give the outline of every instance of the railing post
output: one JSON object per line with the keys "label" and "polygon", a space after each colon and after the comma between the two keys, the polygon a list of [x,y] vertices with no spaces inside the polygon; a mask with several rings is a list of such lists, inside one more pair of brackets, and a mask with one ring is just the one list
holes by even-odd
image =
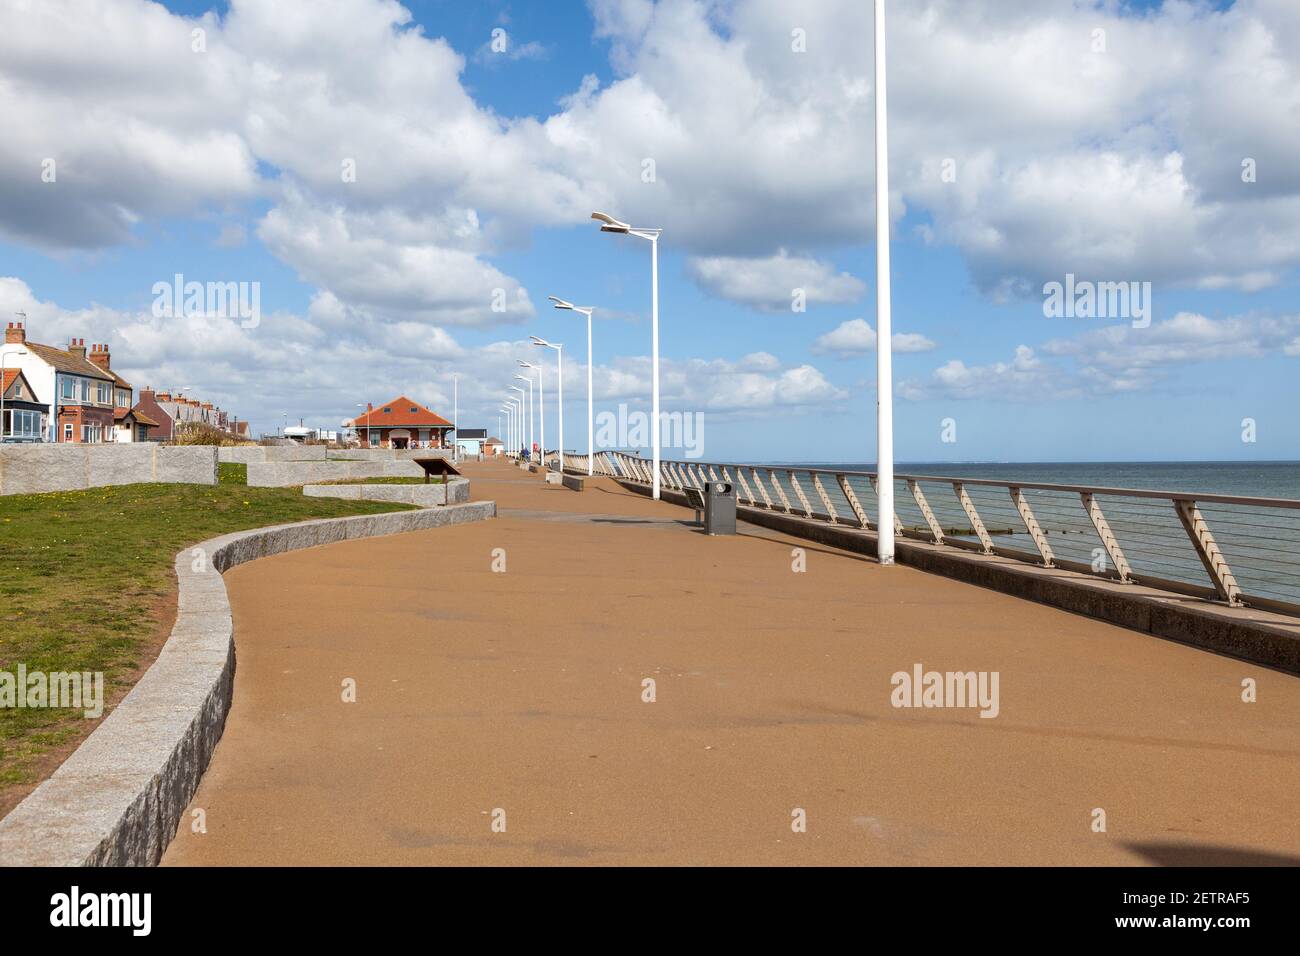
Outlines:
{"label": "railing post", "polygon": [[756,506],[757,502],[754,497],[751,489],[744,476],[742,468],[737,465],[736,474],[736,478],[738,483],[743,491],[745,498],[751,506]]}
{"label": "railing post", "polygon": [[797,479],[796,473],[792,470],[787,471],[792,488],[800,501],[806,517],[812,518],[812,511],[810,503]]}
{"label": "railing post", "polygon": [[1240,589],[1233,573],[1228,565],[1195,501],[1178,499],[1173,502],[1181,522],[1204,567],[1211,578],[1219,597],[1233,607],[1243,606]]}
{"label": "railing post", "polygon": [[838,524],[838,515],[831,500],[821,482],[818,472],[811,472],[814,487],[825,507],[831,523]]}
{"label": "railing post", "polygon": [[914,479],[906,479],[906,483],[918,505],[923,517],[927,522],[936,545],[942,545],[944,541],[943,529],[937,520],[919,484]]}
{"label": "railing post", "polygon": [[857,498],[855,493],[844,474],[836,474],[837,481],[862,529],[870,529],[871,525],[867,515]]}
{"label": "railing post", "polygon": [[750,471],[755,484],[762,496],[765,508],[768,510],[773,510],[773,503],[763,482],[758,469],[751,467]]}
{"label": "railing post", "polygon": [[[896,536],[903,536],[903,524],[895,508],[893,521]],[[869,478],[873,491],[877,496],[877,501],[879,498],[879,487],[878,476],[872,474]]]}
{"label": "railing post", "polygon": [[769,469],[769,478],[779,498],[786,513],[792,513],[789,500],[774,470]]}
{"label": "railing post", "polygon": [[1123,583],[1132,583],[1131,568],[1093,493],[1083,492],[1081,496],[1082,503],[1110,559]]}
{"label": "railing post", "polygon": [[1039,525],[1021,488],[1017,486],[1009,486],[1009,493],[1028,531],[1042,558],[1044,567],[1054,567],[1054,555],[1046,536]]}
{"label": "railing post", "polygon": [[993,542],[984,524],[962,482],[953,482],[953,488],[971,524],[973,530],[980,541],[984,554],[993,554]]}

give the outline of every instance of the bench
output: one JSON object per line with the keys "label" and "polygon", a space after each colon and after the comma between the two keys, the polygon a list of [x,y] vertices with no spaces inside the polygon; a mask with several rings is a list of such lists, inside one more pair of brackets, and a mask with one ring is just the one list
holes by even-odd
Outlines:
{"label": "bench", "polygon": [[441,476],[444,483],[451,476],[461,477],[460,471],[444,458],[440,457],[424,457],[412,459],[415,463],[421,467],[424,472],[424,483],[428,484],[433,476]]}
{"label": "bench", "polygon": [[684,496],[686,497],[688,506],[693,508],[695,512],[695,516],[694,520],[696,524],[701,524],[701,516],[704,509],[704,498],[702,492],[697,488],[686,487],[682,489]]}

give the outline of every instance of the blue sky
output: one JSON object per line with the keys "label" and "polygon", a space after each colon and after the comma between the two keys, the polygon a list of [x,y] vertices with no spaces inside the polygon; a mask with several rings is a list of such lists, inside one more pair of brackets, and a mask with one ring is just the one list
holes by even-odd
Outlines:
{"label": "blue sky", "polygon": [[[775,2],[408,2],[405,24],[378,0],[339,0],[328,18],[320,4],[170,2],[167,12],[122,0],[66,38],[113,54],[84,61],[84,76],[42,66],[37,23],[0,23],[0,76],[37,103],[14,117],[23,134],[0,150],[0,170],[13,184],[0,198],[0,308],[26,310],[35,340],[108,339],[116,364],[138,385],[189,385],[270,432],[287,416],[326,426],[400,389],[450,415],[451,374],[461,374],[461,424],[496,429],[496,409],[531,333],[566,344],[566,444],[585,447],[585,334],[580,318],[548,309],[548,293],[596,306],[597,409],[645,407],[649,301],[647,244],[602,234],[585,217],[596,207],[663,229],[660,266],[665,408],[704,414],[707,458],[870,461],[874,448],[874,350],[843,346],[860,320],[875,328],[869,21],[856,3],[814,3],[795,16]],[[932,3],[897,9],[891,22],[894,328],[925,348],[895,348],[897,458],[903,461],[1197,459],[1300,458],[1297,400],[1300,177],[1294,128],[1300,125],[1300,19],[1279,1],[1221,4]],[[151,316],[152,286],[178,272],[198,281],[258,281],[263,318],[254,330]],[[1099,281],[1152,282],[1155,320],[1144,330],[1117,319],[1045,318],[1041,285],[1070,273]],[[58,184],[35,184],[28,172],[41,156],[65,156]],[[113,147],[83,132],[82,115],[131,132]],[[501,287],[528,304],[503,316],[486,308],[486,290]],[[206,28],[208,47],[191,83],[187,42],[194,25]],[[339,158],[359,154],[355,189],[333,183]],[[807,312],[789,310],[789,289],[806,284]],[[1230,94],[1205,63],[1216,63],[1243,88]],[[1242,157],[1257,161],[1258,181],[1240,183]],[[493,29],[506,30],[507,53],[490,50]],[[955,161],[956,184],[936,174],[945,158]],[[793,29],[806,30],[806,52],[790,50]],[[656,159],[656,181],[642,182],[643,158]],[[1257,422],[1257,442],[1242,442],[1244,418]],[[956,443],[940,440],[944,419],[956,421]],[[112,62],[152,63],[135,74]]]}

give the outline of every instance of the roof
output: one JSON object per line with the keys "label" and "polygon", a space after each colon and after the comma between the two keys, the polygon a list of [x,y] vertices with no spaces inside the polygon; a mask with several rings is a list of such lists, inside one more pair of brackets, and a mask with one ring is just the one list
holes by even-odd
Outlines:
{"label": "roof", "polygon": [[372,410],[352,420],[351,425],[355,427],[378,428],[409,427],[452,427],[452,423],[443,418],[422,405],[404,396],[400,396],[381,405],[374,406]]}
{"label": "roof", "polygon": [[78,357],[67,351],[46,345],[29,341],[25,343],[25,347],[44,362],[58,370],[110,382],[115,380],[113,374],[105,371],[86,359]]}
{"label": "roof", "polygon": [[117,386],[118,387],[133,390],[133,386],[114,371],[109,370],[107,374],[111,375]]}
{"label": "roof", "polygon": [[118,408],[114,409],[114,418],[115,422],[121,423],[129,416],[135,419],[137,423],[152,427],[156,426],[160,424],[139,410],[138,407],[132,409]]}
{"label": "roof", "polygon": [[[36,396],[31,388],[30,383],[22,373],[21,368],[6,368],[2,370],[3,372],[3,380],[0,384],[0,394],[7,393],[17,379],[21,378],[27,389],[30,397],[22,400],[38,404],[42,404]],[[20,399],[14,399],[16,402]]]}
{"label": "roof", "polygon": [[495,437],[491,437],[486,440],[485,444],[495,444],[499,445],[504,443],[499,438]]}

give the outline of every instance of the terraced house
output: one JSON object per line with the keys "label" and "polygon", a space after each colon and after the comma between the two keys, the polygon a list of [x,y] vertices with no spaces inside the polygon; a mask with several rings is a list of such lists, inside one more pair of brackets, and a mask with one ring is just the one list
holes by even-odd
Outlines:
{"label": "terraced house", "polygon": [[[37,395],[49,401],[44,440],[59,442],[103,443],[116,441],[115,408],[115,390],[119,380],[110,370],[88,359],[84,339],[73,339],[66,350],[27,340],[24,324],[18,321],[6,327],[5,344],[0,350],[5,368],[18,368]],[[107,365],[107,349],[103,353],[103,365]]]}

